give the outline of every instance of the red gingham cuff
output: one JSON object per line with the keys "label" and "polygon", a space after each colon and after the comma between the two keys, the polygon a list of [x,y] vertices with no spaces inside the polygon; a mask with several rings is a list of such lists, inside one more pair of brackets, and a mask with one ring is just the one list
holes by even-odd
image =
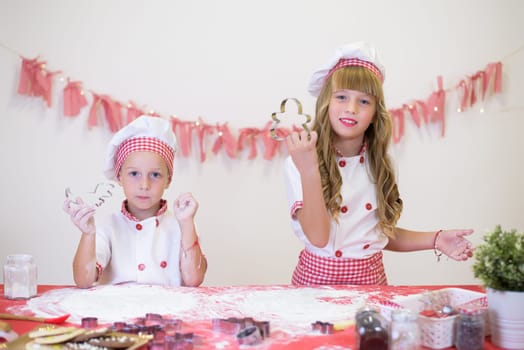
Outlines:
{"label": "red gingham cuff", "polygon": [[95,281],[99,282],[98,281],[103,272],[103,268],[101,264],[97,262],[96,263],[96,267],[97,273]]}
{"label": "red gingham cuff", "polygon": [[295,201],[291,208],[290,213],[292,219],[296,220],[296,212],[297,210],[302,208],[303,206],[303,202],[301,201]]}

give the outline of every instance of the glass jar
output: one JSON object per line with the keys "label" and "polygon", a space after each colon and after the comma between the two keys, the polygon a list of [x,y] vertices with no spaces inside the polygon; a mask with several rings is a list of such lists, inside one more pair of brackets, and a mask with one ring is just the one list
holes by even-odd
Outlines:
{"label": "glass jar", "polygon": [[404,309],[401,309],[392,311],[390,329],[390,350],[416,350],[420,348],[421,340],[421,336],[420,327],[418,321],[418,314],[410,310]]}
{"label": "glass jar", "polygon": [[3,272],[4,280],[4,296],[9,299],[27,299],[37,295],[37,268],[32,256],[27,254],[16,254],[7,256],[6,265],[5,263]]}
{"label": "glass jar", "polygon": [[485,334],[485,309],[476,309],[458,308],[458,316],[455,322],[455,345],[458,350],[481,350],[484,348]]}
{"label": "glass jar", "polygon": [[355,318],[356,348],[360,350],[387,350],[389,341],[387,326],[386,322],[379,312],[378,308],[367,306],[357,312]]}

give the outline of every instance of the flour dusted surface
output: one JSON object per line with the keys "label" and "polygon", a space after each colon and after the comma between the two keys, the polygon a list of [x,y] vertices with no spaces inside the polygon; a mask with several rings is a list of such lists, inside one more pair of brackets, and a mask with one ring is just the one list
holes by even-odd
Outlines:
{"label": "flour dusted surface", "polygon": [[185,321],[212,320],[212,318],[251,317],[259,321],[270,321],[272,329],[278,329],[289,332],[310,332],[312,323],[319,320],[325,322],[334,322],[352,319],[357,309],[364,305],[367,297],[365,293],[354,290],[346,290],[327,287],[297,288],[282,286],[268,288],[260,287],[211,287],[207,288],[169,287],[147,285],[128,284],[100,286],[89,289],[68,288],[49,291],[31,300],[19,311],[26,313],[30,312],[42,317],[51,317],[67,313],[71,315],[68,321],[80,324],[82,317],[97,317],[100,324],[121,321],[130,321],[138,317],[144,317],[146,313],[154,313],[179,318]]}

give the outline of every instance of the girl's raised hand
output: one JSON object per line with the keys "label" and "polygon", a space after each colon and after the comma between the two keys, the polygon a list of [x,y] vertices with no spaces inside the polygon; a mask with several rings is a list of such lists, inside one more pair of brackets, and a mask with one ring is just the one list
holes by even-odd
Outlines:
{"label": "girl's raised hand", "polygon": [[312,130],[309,134],[305,129],[300,132],[292,132],[286,139],[286,144],[288,152],[299,172],[310,169],[318,169],[318,160],[316,150],[317,133]]}
{"label": "girl's raised hand", "polygon": [[182,193],[178,197],[174,202],[174,212],[176,217],[179,221],[194,217],[198,208],[198,202],[194,198],[191,193]]}
{"label": "girl's raised hand", "polygon": [[437,249],[449,257],[455,260],[460,261],[464,261],[473,256],[473,251],[472,244],[464,237],[473,233],[472,228],[467,230],[447,230],[440,232],[438,239],[436,243],[436,249]]}
{"label": "girl's raised hand", "polygon": [[96,230],[94,215],[96,212],[96,208],[92,206],[85,204],[81,198],[78,198],[74,201],[68,198],[64,202],[63,207],[64,211],[69,214],[72,221],[75,225],[82,233],[89,234],[94,234]]}

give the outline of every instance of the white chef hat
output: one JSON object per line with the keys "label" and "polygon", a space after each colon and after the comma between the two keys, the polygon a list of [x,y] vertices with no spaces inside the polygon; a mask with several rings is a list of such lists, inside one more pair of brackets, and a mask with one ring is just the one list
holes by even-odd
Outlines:
{"label": "white chef hat", "polygon": [[142,115],[114,134],[108,145],[107,150],[104,169],[104,173],[107,178],[111,180],[116,180],[121,167],[124,161],[130,153],[138,151],[149,151],[159,154],[166,162],[169,172],[169,178],[171,179],[173,171],[174,154],[176,150],[176,139],[170,122],[159,117]]}
{"label": "white chef hat", "polygon": [[314,72],[310,80],[308,87],[308,91],[314,96],[318,96],[325,82],[334,71],[343,67],[352,66],[361,66],[370,70],[383,82],[385,78],[385,69],[379,61],[377,55],[376,49],[369,43],[361,41],[343,45],[337,48],[332,58],[323,66]]}

